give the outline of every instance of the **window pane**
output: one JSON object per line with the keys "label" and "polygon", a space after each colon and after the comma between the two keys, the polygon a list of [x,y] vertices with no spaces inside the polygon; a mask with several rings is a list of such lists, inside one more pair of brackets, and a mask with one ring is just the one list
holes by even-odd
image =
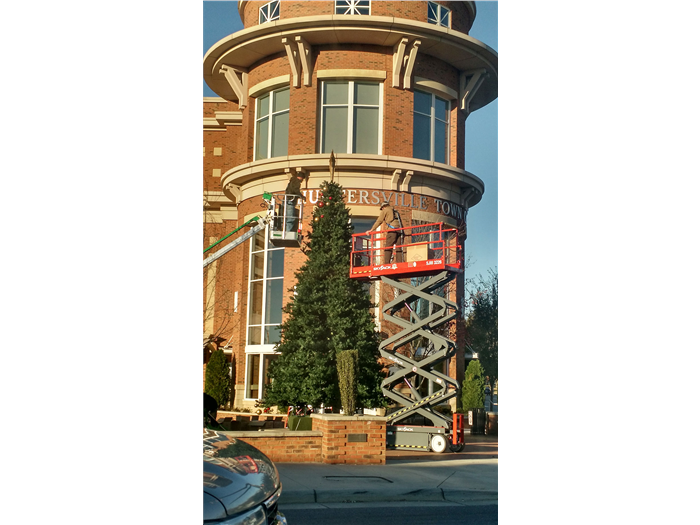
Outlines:
{"label": "window pane", "polygon": [[254,325],[262,323],[262,309],[263,287],[263,280],[258,282],[252,282],[250,286],[251,291],[250,295],[251,295],[250,299],[251,303],[250,308],[249,324]]}
{"label": "window pane", "polygon": [[428,22],[430,23],[437,24],[437,19],[438,18],[437,11],[437,4],[432,3],[434,2],[429,2],[428,5]]}
{"label": "window pane", "polygon": [[426,116],[416,113],[414,113],[413,138],[413,157],[419,159],[430,160],[430,118]]}
{"label": "window pane", "polygon": [[414,111],[422,113],[429,115],[431,114],[432,96],[429,94],[417,91],[414,91]]}
{"label": "window pane", "polygon": [[265,117],[265,119],[257,123],[256,136],[256,142],[257,140],[255,155],[256,160],[267,158],[268,135],[269,119]]}
{"label": "window pane", "polygon": [[435,138],[434,151],[435,155],[434,162],[447,163],[447,125],[437,121],[435,123]]}
{"label": "window pane", "polygon": [[285,89],[274,94],[273,108],[273,112],[283,111],[281,110],[289,109],[289,101],[290,93],[289,89]]}
{"label": "window pane", "polygon": [[263,389],[261,394],[263,397],[265,393],[265,389],[271,382],[268,376],[268,372],[269,364],[274,361],[279,357],[278,354],[263,354]]}
{"label": "window pane", "polygon": [[252,345],[256,345],[261,344],[261,326],[252,326],[254,327],[249,327],[248,344]]}
{"label": "window pane", "polygon": [[251,266],[250,279],[252,280],[263,279],[264,256],[264,252],[253,253],[251,260]]}
{"label": "window pane", "polygon": [[322,153],[329,153],[333,150],[336,153],[347,153],[347,131],[348,122],[347,107],[339,107],[341,108],[329,107],[331,108],[324,108],[323,120],[323,149]]}
{"label": "window pane", "polygon": [[272,142],[272,146],[271,157],[287,156],[288,148],[289,112],[273,115]]}
{"label": "window pane", "polygon": [[266,249],[265,248],[266,236],[266,232],[263,230],[256,233],[253,239],[253,251],[257,251]]}
{"label": "window pane", "polygon": [[446,122],[449,120],[449,102],[445,100],[435,97],[435,117]]}
{"label": "window pane", "polygon": [[281,341],[281,331],[279,326],[265,326],[265,344],[275,344]]}
{"label": "window pane", "polygon": [[449,15],[450,11],[446,8],[442,6],[441,13],[441,18],[440,25],[444,26],[445,27],[449,27]]}
{"label": "window pane", "polygon": [[348,104],[348,83],[324,82],[324,104]]}
{"label": "window pane", "polygon": [[379,105],[379,85],[375,83],[373,84],[355,83],[355,104],[368,105]]}
{"label": "window pane", "polygon": [[281,323],[282,319],[283,293],[283,279],[275,279],[271,280],[267,280],[266,308],[264,324],[274,324]]}
{"label": "window pane", "polygon": [[257,119],[267,115],[269,111],[269,93],[258,99],[258,104]]}
{"label": "window pane", "polygon": [[284,272],[284,259],[285,249],[280,249],[278,250],[272,250],[268,252],[268,266],[267,277],[282,277]]}
{"label": "window pane", "polygon": [[277,1],[273,3],[272,3],[271,7],[270,20],[274,20],[279,18],[280,7],[280,3],[281,2]]}
{"label": "window pane", "polygon": [[246,398],[258,398],[259,367],[260,359],[260,354],[251,354],[247,356],[248,362],[246,377]]}
{"label": "window pane", "polygon": [[355,115],[354,120],[354,139],[353,152],[358,153],[378,154],[378,134],[379,112],[379,108],[367,108],[359,107],[354,110]]}

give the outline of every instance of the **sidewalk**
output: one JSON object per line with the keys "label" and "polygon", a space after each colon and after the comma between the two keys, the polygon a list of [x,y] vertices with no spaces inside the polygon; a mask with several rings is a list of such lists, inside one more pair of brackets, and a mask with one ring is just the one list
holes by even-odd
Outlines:
{"label": "sidewalk", "polygon": [[334,465],[314,463],[277,463],[283,487],[280,505],[293,504],[369,502],[412,501],[450,501],[465,504],[498,504],[498,445],[497,436],[469,436],[463,451],[459,453],[446,452],[442,454],[403,450],[387,450],[387,465]]}

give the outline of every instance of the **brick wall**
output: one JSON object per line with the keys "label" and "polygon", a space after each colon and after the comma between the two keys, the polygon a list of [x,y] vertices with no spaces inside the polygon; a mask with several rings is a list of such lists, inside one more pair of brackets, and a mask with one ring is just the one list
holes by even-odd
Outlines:
{"label": "brick wall", "polygon": [[[376,1],[371,2],[371,16],[393,17],[427,22],[427,2],[409,1]],[[308,16],[335,15],[335,1],[296,1],[282,0],[280,8],[280,19],[287,19]],[[446,1],[437,1],[436,3],[444,5],[452,10],[452,28],[460,32],[468,33],[473,21],[464,2]],[[238,10],[245,28],[259,25],[259,8],[269,2],[269,0],[263,1],[249,1],[241,2],[243,8]]]}
{"label": "brick wall", "polygon": [[[346,416],[330,414],[312,414],[313,431],[266,430],[259,432],[226,432],[225,434],[239,439],[257,448],[267,455],[274,462],[311,462],[331,464],[386,464],[386,418],[371,416]],[[367,441],[353,442],[347,440],[363,436]]]}

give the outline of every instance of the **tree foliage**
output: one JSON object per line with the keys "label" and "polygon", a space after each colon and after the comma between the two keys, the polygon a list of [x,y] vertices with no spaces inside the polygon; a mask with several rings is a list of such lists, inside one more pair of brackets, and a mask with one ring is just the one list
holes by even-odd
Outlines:
{"label": "tree foliage", "polygon": [[205,375],[205,393],[213,397],[217,402],[219,407],[224,406],[229,399],[231,389],[230,385],[229,366],[226,360],[223,350],[219,349],[213,352],[207,364]]}
{"label": "tree foliage", "polygon": [[484,409],[484,370],[479,360],[472,360],[467,367],[462,387],[462,409],[467,410],[479,408]]}
{"label": "tree foliage", "polygon": [[346,350],[337,354],[337,365],[341,403],[346,415],[351,415],[355,413],[355,409],[357,394],[357,376],[358,354],[357,350]]}
{"label": "tree foliage", "polygon": [[498,379],[498,276],[497,271],[491,270],[486,280],[480,275],[471,285],[466,323],[466,339],[473,350],[477,353],[485,374],[489,379],[491,389],[493,389],[493,383]]}
{"label": "tree foliage", "polygon": [[338,183],[325,181],[321,184],[318,203],[313,213],[312,228],[302,249],[308,258],[296,274],[297,284],[294,297],[283,309],[289,315],[281,326],[281,342],[276,346],[281,355],[271,364],[268,372],[272,382],[265,391],[264,404],[283,406],[303,404],[337,406],[341,402],[337,366],[337,354],[345,350],[354,349],[358,351],[357,408],[383,406],[384,402],[380,387],[381,379],[378,348],[379,340],[370,310],[372,306],[369,295],[360,282],[349,277],[351,229],[349,212],[343,200],[342,188]]}

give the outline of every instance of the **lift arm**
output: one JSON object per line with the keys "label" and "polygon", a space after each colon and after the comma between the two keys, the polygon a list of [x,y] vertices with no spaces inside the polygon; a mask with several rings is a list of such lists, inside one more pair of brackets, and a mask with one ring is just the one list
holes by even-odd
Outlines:
{"label": "lift arm", "polygon": [[253,236],[258,232],[264,229],[267,223],[270,219],[269,215],[262,218],[256,216],[229,234],[206,249],[205,252],[231,235],[246,226],[255,221],[257,221],[256,225],[252,227],[249,231],[217,251],[208,257],[203,262],[203,267],[206,267],[210,264]]}

